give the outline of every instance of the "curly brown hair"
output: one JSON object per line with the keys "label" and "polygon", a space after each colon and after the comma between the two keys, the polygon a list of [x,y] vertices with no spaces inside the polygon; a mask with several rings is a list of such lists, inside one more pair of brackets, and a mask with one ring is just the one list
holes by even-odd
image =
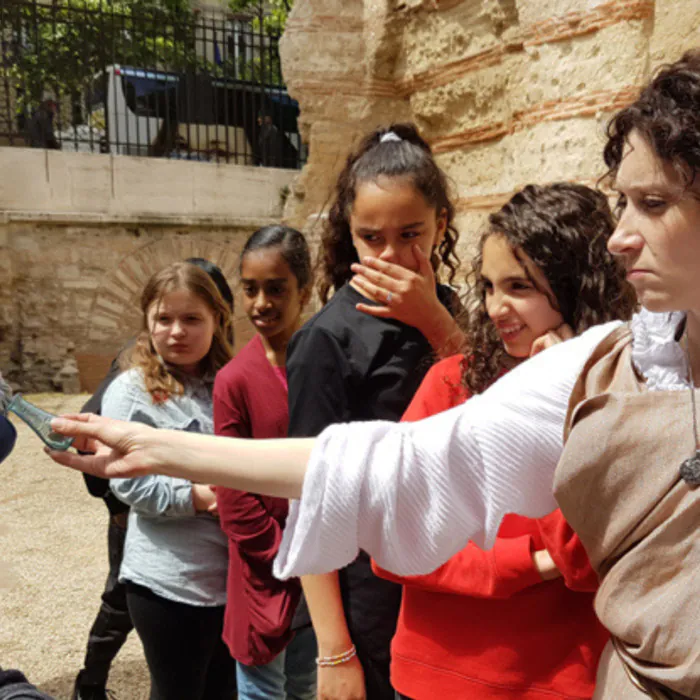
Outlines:
{"label": "curly brown hair", "polygon": [[700,48],[685,53],[678,62],[661,67],[634,103],[618,112],[609,123],[607,130],[607,142],[604,149],[604,159],[608,169],[608,176],[614,179],[623,157],[626,143],[631,131],[636,130],[649,143],[660,158],[674,165],[688,185],[692,184],[700,169]]}
{"label": "curly brown hair", "polygon": [[142,329],[132,349],[121,361],[122,369],[136,367],[142,370],[146,389],[151,395],[154,403],[162,403],[174,395],[182,395],[184,388],[176,367],[167,365],[157,353],[151,339],[151,331],[148,326],[148,312],[152,305],[160,303],[164,296],[176,290],[187,290],[203,300],[215,315],[215,331],[210,350],[201,363],[202,375],[213,375],[233,357],[233,351],[230,341],[233,337],[233,329],[231,308],[210,276],[196,264],[179,262],[170,265],[153,275],[146,284],[142,293],[140,303],[142,314]]}
{"label": "curly brown hair", "polygon": [[[435,271],[442,262],[449,270],[447,281],[452,284],[460,263],[456,250],[459,234],[454,225],[455,210],[450,198],[447,178],[435,162],[431,149],[413,124],[395,124],[377,129],[365,137],[355,151],[350,154],[336,182],[334,197],[321,238],[322,243],[318,264],[318,292],[323,303],[327,302],[331,290],[336,291],[352,278],[350,266],[359,260],[352,242],[349,219],[358,184],[375,181],[380,177],[407,177],[437,213],[445,212],[447,225],[443,240],[430,258]],[[382,137],[390,131],[400,138],[382,141]]]}
{"label": "curly brown hair", "polygon": [[634,289],[626,282],[624,270],[607,249],[607,242],[614,230],[615,224],[607,199],[602,193],[582,185],[562,182],[545,186],[529,185],[517,193],[497,212],[490,215],[488,231],[481,238],[478,252],[473,261],[471,279],[473,306],[467,310],[465,354],[468,358],[463,367],[463,382],[471,394],[482,393],[512,361],[509,357],[486,311],[484,282],[481,276],[484,243],[490,236],[497,235],[505,239],[535,287],[544,291],[530,276],[524,263],[526,255],[544,275],[553,292],[552,306],[560,312],[564,320],[577,334],[594,325],[617,319],[626,320],[630,318],[636,305]]}

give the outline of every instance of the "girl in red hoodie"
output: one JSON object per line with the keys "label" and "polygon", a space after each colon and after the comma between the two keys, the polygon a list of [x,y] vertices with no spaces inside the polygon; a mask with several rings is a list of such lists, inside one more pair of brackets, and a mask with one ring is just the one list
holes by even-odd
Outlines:
{"label": "girl in red hoodie", "polygon": [[[472,544],[430,575],[402,578],[375,568],[380,575],[405,586],[398,628],[392,644],[391,680],[400,697],[421,700],[451,698],[489,700],[540,700],[592,698],[598,660],[608,636],[593,611],[593,594],[598,582],[580,542],[557,510],[546,518],[537,521],[510,514],[504,521],[494,548],[486,553]],[[634,296],[605,246],[615,226],[605,196],[584,186],[562,183],[544,187],[527,186],[489,219],[489,229],[482,238],[474,267],[477,304],[469,316],[468,335],[469,356],[451,356],[431,368],[404,416],[404,420],[418,420],[456,406],[487,387],[504,372],[549,345],[564,340],[598,323],[632,315]]]}

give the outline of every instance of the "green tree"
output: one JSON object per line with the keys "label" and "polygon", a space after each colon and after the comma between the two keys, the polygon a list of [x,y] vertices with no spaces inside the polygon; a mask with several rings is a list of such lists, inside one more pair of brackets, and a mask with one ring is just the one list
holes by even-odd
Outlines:
{"label": "green tree", "polygon": [[195,16],[190,10],[188,0],[78,0],[54,1],[49,5],[19,0],[9,0],[2,17],[2,33],[6,48],[1,77],[16,90],[20,110],[40,101],[44,92],[49,91],[58,97],[79,94],[105,66],[113,63],[176,70],[183,70],[198,63],[195,48]]}
{"label": "green tree", "polygon": [[267,34],[280,36],[284,28],[289,14],[293,5],[293,0],[229,0],[229,7],[233,13],[249,13],[252,17],[253,28],[258,29],[261,25]]}
{"label": "green tree", "polygon": [[229,0],[229,8],[235,15],[249,18],[250,35],[260,48],[251,59],[241,58],[235,67],[228,69],[235,71],[235,75],[243,79],[258,83],[277,86],[283,84],[278,44],[293,4],[293,0]]}

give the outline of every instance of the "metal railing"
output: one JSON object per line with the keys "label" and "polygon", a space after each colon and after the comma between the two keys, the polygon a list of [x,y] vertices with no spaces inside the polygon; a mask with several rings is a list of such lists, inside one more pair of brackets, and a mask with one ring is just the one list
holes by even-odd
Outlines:
{"label": "metal railing", "polygon": [[299,169],[307,158],[297,126],[298,106],[288,95],[282,79],[278,47],[281,31],[269,22],[245,16],[208,14],[187,10],[165,10],[136,0],[120,4],[97,0],[64,0],[47,5],[36,0],[0,0],[0,144],[256,165]]}

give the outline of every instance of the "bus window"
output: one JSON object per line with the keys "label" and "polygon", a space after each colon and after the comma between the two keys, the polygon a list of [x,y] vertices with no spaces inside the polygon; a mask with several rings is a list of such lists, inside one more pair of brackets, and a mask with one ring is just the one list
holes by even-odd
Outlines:
{"label": "bus window", "polygon": [[122,87],[128,108],[138,117],[162,117],[167,111],[166,106],[170,101],[175,99],[175,91],[178,81],[176,77],[167,77],[163,79],[147,77],[139,77],[126,74],[122,74]]}

